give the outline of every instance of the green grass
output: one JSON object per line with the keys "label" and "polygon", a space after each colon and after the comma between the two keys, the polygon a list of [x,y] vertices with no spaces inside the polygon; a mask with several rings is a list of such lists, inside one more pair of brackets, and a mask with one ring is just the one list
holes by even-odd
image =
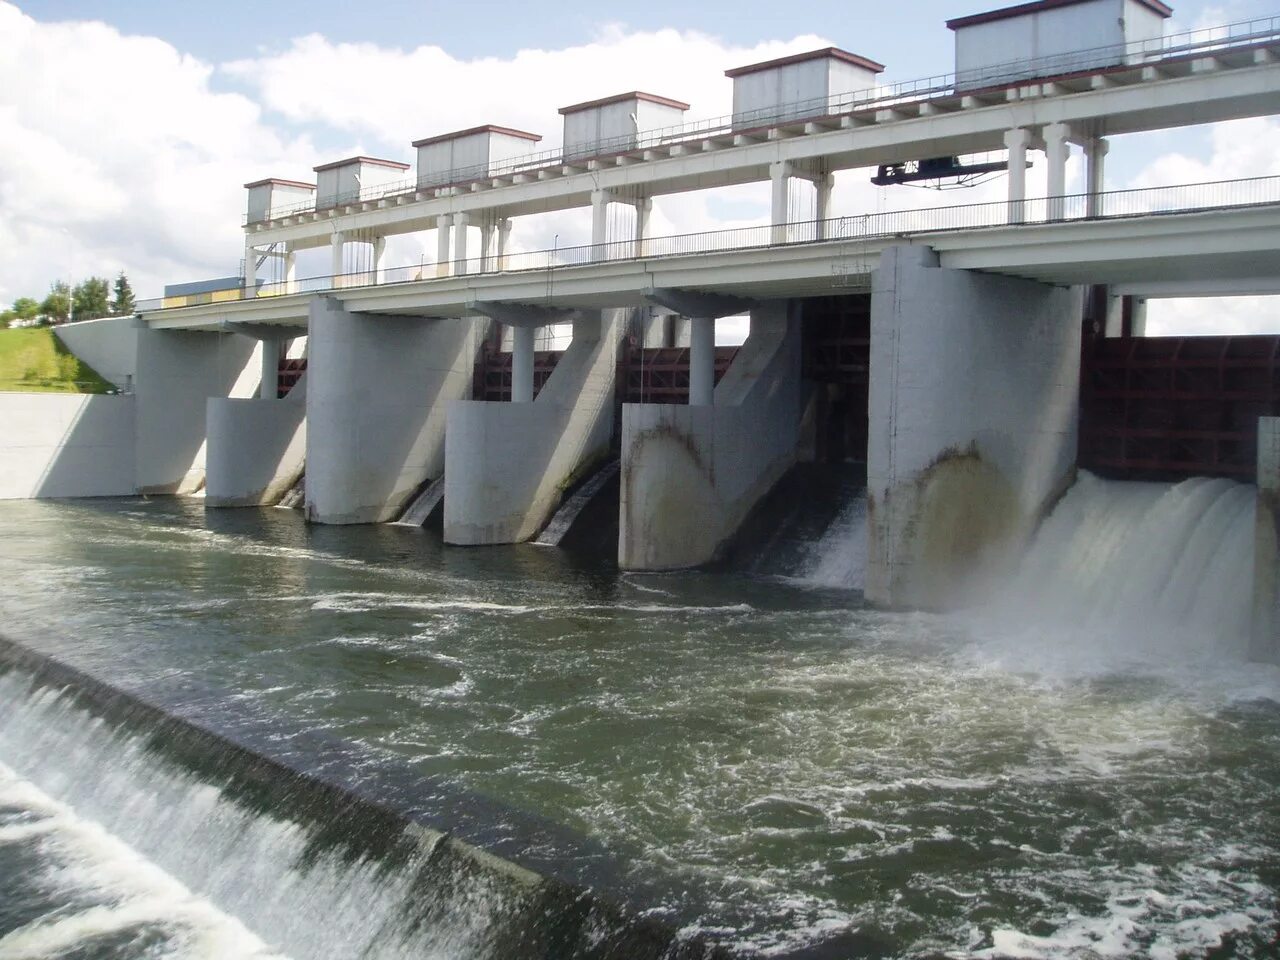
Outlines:
{"label": "green grass", "polygon": [[68,351],[50,327],[0,329],[0,391],[27,392],[91,393],[96,394],[113,392],[115,388],[90,367]]}

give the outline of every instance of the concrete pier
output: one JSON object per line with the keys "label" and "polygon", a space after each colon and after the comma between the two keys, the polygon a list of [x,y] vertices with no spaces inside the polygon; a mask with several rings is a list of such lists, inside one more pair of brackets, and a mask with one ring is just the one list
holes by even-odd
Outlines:
{"label": "concrete pier", "polygon": [[449,402],[469,395],[482,324],[472,320],[358,314],[346,311],[336,299],[318,296],[310,305],[306,413],[307,516],[315,522],[339,524],[381,522],[396,518],[423,482],[443,475],[446,409]]}
{"label": "concrete pier", "polygon": [[[574,479],[608,453],[613,431],[616,367],[626,310],[584,313],[573,320],[573,340],[535,400],[519,402],[513,370],[513,402],[457,401],[449,407],[446,447],[444,538],[450,544],[474,545],[524,542],[535,537],[549,520]],[[532,396],[530,351],[530,384],[520,392]]]}
{"label": "concrete pier", "polygon": [[801,348],[799,319],[786,301],[771,301],[752,309],[750,335],[715,391],[713,405],[627,404],[623,406],[619,565],[630,570],[680,569],[709,563],[737,529],[749,511],[795,461],[801,412]]}
{"label": "concrete pier", "polygon": [[208,453],[207,460],[206,505],[212,507],[275,505],[303,474],[306,449],[306,375],[284,399],[209,399],[207,411]]}
{"label": "concrete pier", "polygon": [[872,280],[868,473],[869,551],[866,592],[868,600],[885,606],[940,609],[964,602],[971,588],[1011,563],[1042,514],[1072,479],[1076,454],[1082,301],[1081,290],[938,266],[938,256],[927,247],[899,246],[887,249]]}
{"label": "concrete pier", "polygon": [[136,486],[139,493],[192,493],[204,486],[206,461],[206,415],[208,398],[252,397],[258,385],[260,370],[255,358],[259,347],[251,338],[227,334],[137,329],[136,393]]}
{"label": "concrete pier", "polygon": [[1257,499],[1255,521],[1254,586],[1253,627],[1249,651],[1250,660],[1280,664],[1280,417],[1259,417],[1258,424],[1257,475]]}

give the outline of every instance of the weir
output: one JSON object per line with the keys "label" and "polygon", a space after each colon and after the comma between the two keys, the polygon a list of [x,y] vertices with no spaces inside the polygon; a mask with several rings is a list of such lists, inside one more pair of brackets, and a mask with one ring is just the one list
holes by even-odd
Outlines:
{"label": "weir", "polygon": [[[217,728],[228,724],[225,698],[215,691],[186,692],[182,708],[160,707],[31,650],[0,639],[0,756],[21,775],[126,842],[193,892],[234,917],[271,947],[294,957],[347,956],[405,959],[436,954],[468,960],[618,956],[675,960],[729,956],[703,939],[677,937],[674,930],[627,912],[580,884],[609,884],[626,898],[640,892],[599,847],[560,828],[485,800],[419,784],[410,800],[384,772],[374,781],[348,746],[295,730],[287,754],[276,758],[243,745],[245,738],[280,743],[280,736],[256,734],[243,717],[231,725],[231,738]],[[325,758],[323,775],[308,773],[297,765],[308,753]],[[102,916],[102,933],[129,926],[127,904],[120,917]],[[460,838],[470,836],[535,868],[504,860]],[[95,926],[85,919],[72,942],[95,936]]]}

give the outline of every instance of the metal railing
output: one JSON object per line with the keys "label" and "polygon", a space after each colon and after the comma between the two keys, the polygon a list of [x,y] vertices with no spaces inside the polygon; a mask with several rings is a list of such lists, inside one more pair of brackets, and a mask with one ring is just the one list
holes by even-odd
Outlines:
{"label": "metal railing", "polygon": [[139,312],[240,299],[253,299],[419,281],[456,276],[555,270],[608,262],[716,254],[760,248],[835,242],[855,244],[962,230],[1041,225],[1074,221],[1098,221],[1280,204],[1280,175],[1138,189],[905,210],[599,243],[406,266],[261,284],[252,291],[222,291],[138,302]]}
{"label": "metal railing", "polygon": [[722,135],[738,134],[782,124],[828,119],[871,109],[883,109],[938,97],[1022,84],[1031,79],[1047,79],[1069,73],[1091,73],[1114,67],[1152,64],[1230,50],[1280,38],[1280,15],[1213,26],[1122,44],[1114,44],[1040,58],[1016,60],[958,73],[947,73],[858,91],[646,130],[619,137],[546,149],[506,160],[439,171],[409,179],[370,186],[329,198],[321,208],[314,199],[269,210],[265,218],[252,222],[246,213],[243,223],[266,222],[294,215],[451,187],[564,165],[581,165],[588,161]]}

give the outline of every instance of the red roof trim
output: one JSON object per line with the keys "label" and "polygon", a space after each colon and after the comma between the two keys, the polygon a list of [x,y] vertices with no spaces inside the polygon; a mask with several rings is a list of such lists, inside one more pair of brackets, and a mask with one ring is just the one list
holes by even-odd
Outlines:
{"label": "red roof trim", "polygon": [[265,179],[244,184],[244,189],[251,189],[257,187],[271,185],[276,185],[301,188],[312,190],[316,190],[316,185],[311,183],[275,178],[267,178]]}
{"label": "red roof trim", "polygon": [[388,167],[401,170],[406,170],[410,169],[410,164],[364,156],[357,156],[348,159],[327,163],[313,168],[314,172],[319,172],[356,163],[364,163]]}
{"label": "red roof trim", "polygon": [[463,130],[413,141],[411,145],[415,148],[427,145],[481,133],[495,133],[537,142],[543,139],[541,135],[495,125],[482,125]]}
{"label": "red roof trim", "polygon": [[625,93],[560,108],[558,112],[562,115],[569,114],[591,108],[634,99],[650,102],[682,110],[689,110],[690,104],[672,99],[639,91],[633,91]]}
{"label": "red roof trim", "polygon": [[[952,30],[1077,4],[1088,0],[1033,0],[1033,1],[995,10],[950,20],[945,25]],[[1161,16],[1167,18],[1173,15],[1173,9],[1159,0],[1136,0],[1141,4]]]}
{"label": "red roof trim", "polygon": [[879,74],[885,70],[885,66],[877,62],[835,47],[829,47],[816,50],[734,68],[725,71],[725,76],[733,78],[752,73],[796,63],[817,59],[830,58],[855,65]]}

